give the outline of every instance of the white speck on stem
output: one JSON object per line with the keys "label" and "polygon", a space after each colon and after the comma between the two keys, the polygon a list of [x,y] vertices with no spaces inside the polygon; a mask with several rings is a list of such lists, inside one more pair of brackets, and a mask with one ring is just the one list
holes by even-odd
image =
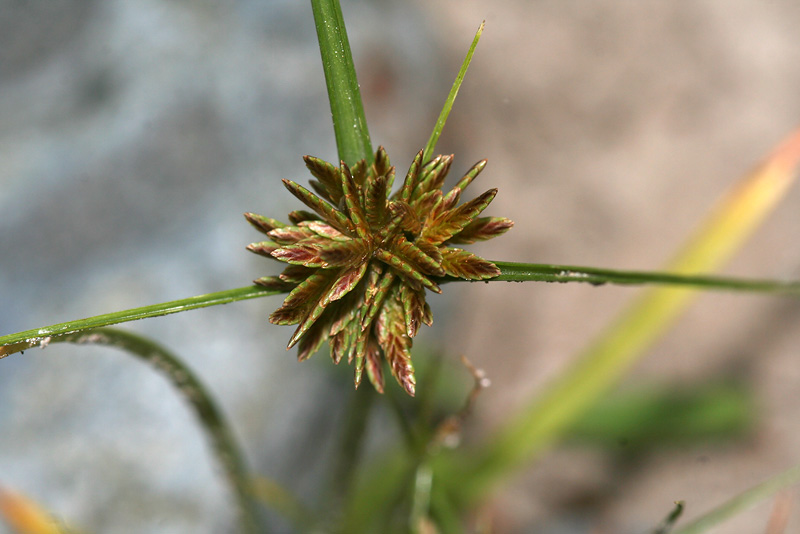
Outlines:
{"label": "white speck on stem", "polygon": [[563,270],[558,273],[558,276],[576,278],[585,278],[589,277],[589,273],[576,272],[567,270]]}

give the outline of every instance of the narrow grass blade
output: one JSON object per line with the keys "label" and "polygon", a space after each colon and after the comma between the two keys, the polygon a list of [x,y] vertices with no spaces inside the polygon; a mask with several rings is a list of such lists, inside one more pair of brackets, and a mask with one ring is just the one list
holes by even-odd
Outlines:
{"label": "narrow grass blade", "polygon": [[673,534],[702,534],[710,531],[710,529],[760,501],[769,497],[782,489],[800,482],[800,465],[796,465],[784,472],[740,494],[713,510],[693,521],[689,524],[674,531]]}
{"label": "narrow grass blade", "polygon": [[331,109],[336,142],[339,154],[339,159],[351,165],[364,158],[370,165],[374,158],[358,83],[340,4],[338,0],[313,0],[311,1]]}
{"label": "narrow grass blade", "polygon": [[430,467],[426,462],[419,466],[414,475],[411,509],[409,521],[409,531],[413,534],[422,534],[427,531],[423,527],[424,523],[428,520],[433,479],[433,473]]}
{"label": "narrow grass blade", "polygon": [[[689,385],[681,384],[645,384],[629,390],[611,393],[595,401],[573,424],[565,437],[570,441],[605,448],[608,452],[631,456],[673,446],[727,440],[746,435],[755,424],[756,403],[753,393],[742,384],[725,381]],[[620,448],[620,440],[624,440],[624,447]]]}
{"label": "narrow grass blade", "polygon": [[[540,454],[564,434],[578,417],[598,398],[605,393],[656,340],[686,306],[694,293],[690,289],[658,288],[648,290],[639,298],[586,350],[564,374],[522,408],[469,462],[467,479],[471,482],[455,489],[469,502],[486,492],[503,478],[511,474]],[[712,271],[725,262],[777,203],[793,180],[795,167],[800,159],[800,130],[774,151],[761,166],[734,187],[716,208],[700,230],[668,266],[668,271],[678,274],[692,274]]]}
{"label": "narrow grass blade", "polygon": [[453,106],[454,102],[465,76],[475,50],[483,31],[485,24],[485,20],[479,27],[455,80],[442,109],[423,153],[422,164],[426,163],[430,160],[450,112]]}
{"label": "narrow grass blade", "polygon": [[12,334],[0,336],[0,358],[52,341],[56,341],[59,336],[140,319],[160,316],[243,300],[273,295],[286,292],[266,288],[255,285],[192,297],[143,307],[120,311],[62,323]]}
{"label": "narrow grass blade", "polygon": [[91,331],[65,335],[52,341],[108,346],[120,349],[141,359],[163,373],[192,407],[211,443],[213,451],[230,485],[238,506],[241,532],[248,534],[265,532],[259,523],[256,509],[251,498],[250,482],[244,458],[226,419],[218,407],[213,397],[190,368],[174,355],[153,341],[125,331],[109,328],[100,328]]}

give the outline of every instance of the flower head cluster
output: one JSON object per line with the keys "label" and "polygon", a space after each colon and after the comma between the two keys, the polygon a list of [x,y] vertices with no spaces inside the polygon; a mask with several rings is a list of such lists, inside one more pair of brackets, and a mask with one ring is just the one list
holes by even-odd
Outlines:
{"label": "flower head cluster", "polygon": [[363,159],[351,168],[344,163],[338,167],[308,155],[304,161],[315,179],[310,182],[317,195],[290,180],[283,180],[285,187],[313,211],[292,211],[288,216],[291,226],[253,213],[244,214],[248,221],[270,239],[249,245],[248,250],[289,264],[280,276],[260,278],[254,282],[268,287],[291,290],[281,307],[270,315],[270,322],[282,325],[299,324],[288,345],[299,344],[298,360],[306,359],[328,340],[333,361],[355,362],[355,386],[360,384],[364,370],[376,390],[383,392],[383,359],[387,362],[393,376],[410,395],[414,395],[415,379],[409,349],[421,323],[432,325],[432,314],[425,298],[425,289],[441,293],[437,279],[452,277],[471,280],[489,279],[501,273],[494,264],[454,245],[490,239],[507,231],[514,223],[507,218],[479,216],[497,194],[494,188],[474,199],[459,205],[460,195],[485,166],[486,160],[476,163],[446,195],[441,189],[454,156],[439,156],[423,164],[423,152],[417,154],[400,189],[391,195],[395,172],[382,146],[369,166]]}

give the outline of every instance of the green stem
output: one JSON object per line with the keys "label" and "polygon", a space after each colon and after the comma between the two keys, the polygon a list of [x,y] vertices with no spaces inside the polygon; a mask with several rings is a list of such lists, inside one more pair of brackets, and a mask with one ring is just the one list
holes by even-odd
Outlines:
{"label": "green stem", "polygon": [[374,156],[371,144],[352,56],[339,0],[311,0],[332,115],[335,137],[339,155],[339,159],[351,165],[362,159],[366,159],[368,163],[372,163]]}
{"label": "green stem", "polygon": [[[501,275],[490,281],[510,281],[579,282],[597,285],[608,284],[631,285],[670,285],[710,290],[721,290],[792,295],[800,295],[800,282],[757,279],[747,279],[701,275],[680,275],[661,272],[626,271],[589,267],[543,264],[529,264],[494,261],[501,271]],[[249,286],[224,291],[81,319],[7,335],[0,337],[0,358],[37,346],[47,339],[91,329],[145,318],[161,316],[211,306],[278,294],[282,292],[256,286]],[[447,279],[447,281],[464,281],[459,279]]]}
{"label": "green stem", "polygon": [[413,534],[422,534],[423,530],[422,526],[424,521],[428,518],[429,514],[433,476],[433,472],[429,464],[423,462],[416,470],[414,478],[412,497],[411,510],[409,522],[409,531]]}
{"label": "green stem", "polygon": [[330,514],[338,514],[352,489],[356,473],[356,466],[360,458],[361,449],[364,442],[369,414],[376,394],[373,388],[369,387],[353,391],[351,401],[345,414],[344,427],[340,444],[331,474],[326,501]]}
{"label": "green stem", "polygon": [[250,484],[245,461],[226,420],[210,394],[193,372],[178,358],[156,343],[128,332],[109,328],[100,328],[90,331],[65,335],[53,340],[55,342],[65,342],[108,346],[121,349],[138,357],[163,372],[182,395],[191,405],[211,442],[213,451],[219,462],[233,491],[238,506],[241,531],[248,534],[254,534],[265,531],[259,524],[256,508],[251,498]]}
{"label": "green stem", "polygon": [[710,290],[720,290],[800,295],[800,282],[757,279],[747,279],[702,275],[681,275],[662,272],[627,271],[601,268],[560,265],[501,262],[494,262],[501,271],[501,275],[490,280],[493,281],[537,281],[566,283],[567,282],[581,282],[596,285],[608,284],[629,285],[671,285]]}
{"label": "green stem", "polygon": [[240,288],[228,290],[137,308],[100,315],[25,331],[0,337],[0,358],[19,352],[38,345],[51,339],[57,340],[58,336],[131,321],[141,319],[160,316],[243,300],[273,295],[281,292],[257,286],[248,286]]}

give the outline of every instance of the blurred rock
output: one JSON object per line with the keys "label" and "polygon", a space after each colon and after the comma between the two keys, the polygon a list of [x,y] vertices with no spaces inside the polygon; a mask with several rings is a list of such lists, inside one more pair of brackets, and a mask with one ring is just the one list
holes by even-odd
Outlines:
{"label": "blurred rock", "polygon": [[[0,296],[0,331],[4,334],[72,319],[241,286],[279,269],[243,249],[259,236],[241,217],[246,210],[282,217],[297,204],[280,185],[280,179],[309,180],[300,156],[308,153],[335,160],[335,146],[311,11],[308,3],[246,0],[233,1],[133,0],[24,2],[0,1]],[[3,360],[0,375],[0,476],[4,485],[26,493],[72,525],[88,532],[232,532],[233,509],[230,496],[191,412],[169,384],[153,370],[123,354],[105,349],[54,345]],[[184,358],[217,395],[255,471],[274,478],[313,502],[318,492],[342,408],[352,386],[349,381],[334,380],[325,355],[300,366],[284,348],[292,329],[269,326],[266,317],[280,302],[276,297],[126,325],[154,338]],[[382,29],[387,8],[364,1],[347,7],[353,46],[393,75],[386,81],[364,75],[365,84],[385,96],[375,114],[417,121],[428,108],[414,109],[413,102],[427,100],[429,87],[413,78],[436,79],[434,54],[420,54],[428,40],[411,7],[389,7],[396,29]],[[375,143],[407,138],[415,152],[428,137],[381,118],[375,120]],[[390,108],[396,94],[407,108],[403,115]],[[419,47],[395,54],[409,36]],[[289,529],[270,516],[276,533]]]}

